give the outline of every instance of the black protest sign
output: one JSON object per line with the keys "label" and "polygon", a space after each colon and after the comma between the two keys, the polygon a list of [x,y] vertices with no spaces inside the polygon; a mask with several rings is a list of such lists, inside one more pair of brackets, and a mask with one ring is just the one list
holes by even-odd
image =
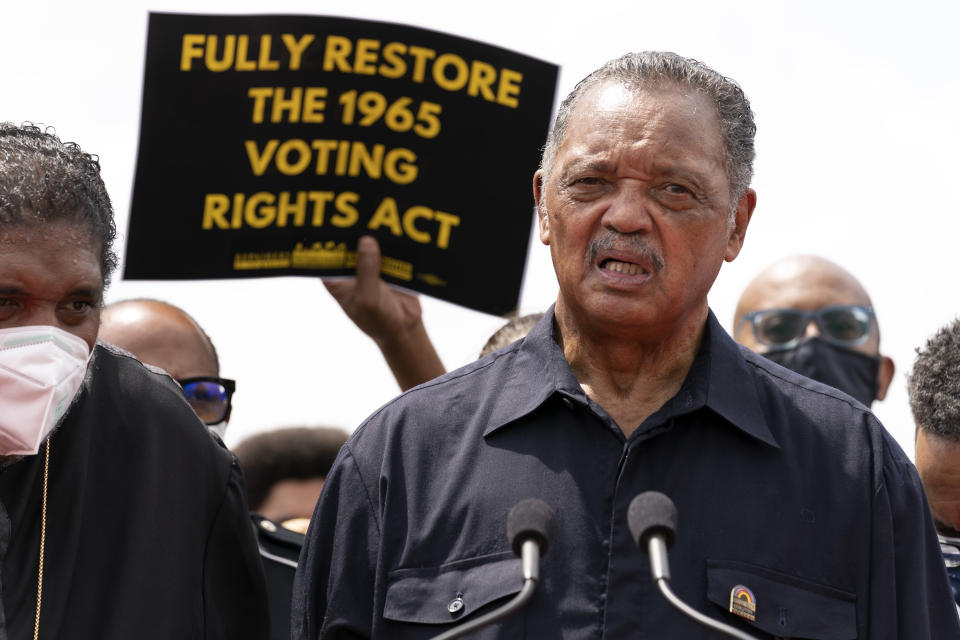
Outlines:
{"label": "black protest sign", "polygon": [[152,13],[149,22],[140,141],[124,272],[127,279],[194,279],[305,275],[352,275],[358,237],[369,233],[379,240],[383,255],[382,273],[389,282],[479,310],[502,315],[516,307],[532,221],[531,181],[548,128],[558,67],[505,49],[424,29],[369,21],[307,16],[213,16]]}

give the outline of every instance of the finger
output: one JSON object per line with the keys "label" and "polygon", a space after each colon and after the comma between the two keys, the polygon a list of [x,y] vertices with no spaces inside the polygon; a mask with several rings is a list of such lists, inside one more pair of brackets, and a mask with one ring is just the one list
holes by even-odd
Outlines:
{"label": "finger", "polygon": [[376,239],[371,236],[362,236],[358,244],[357,270],[355,297],[368,303],[377,299],[379,295],[381,281],[380,280],[381,252]]}

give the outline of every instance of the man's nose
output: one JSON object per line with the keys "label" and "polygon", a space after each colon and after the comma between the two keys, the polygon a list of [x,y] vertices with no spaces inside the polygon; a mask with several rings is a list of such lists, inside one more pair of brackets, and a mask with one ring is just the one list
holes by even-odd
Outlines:
{"label": "man's nose", "polygon": [[806,325],[804,329],[804,337],[816,337],[820,335],[820,330],[815,318],[809,318]]}
{"label": "man's nose", "polygon": [[602,220],[603,225],[620,233],[627,234],[650,231],[653,225],[651,203],[650,199],[636,189],[622,188],[615,193],[604,213]]}

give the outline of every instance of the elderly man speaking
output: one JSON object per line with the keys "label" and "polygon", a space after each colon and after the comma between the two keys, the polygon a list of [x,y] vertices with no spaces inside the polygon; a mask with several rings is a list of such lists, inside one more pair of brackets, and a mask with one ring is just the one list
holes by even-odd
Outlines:
{"label": "elderly man speaking", "polygon": [[755,126],[748,102],[739,86],[698,62],[667,53],[641,53],[614,60],[584,79],[562,103],[534,182],[541,240],[549,246],[561,290],[555,305],[525,339],[402,395],[375,413],[344,446],[324,488],[300,562],[293,623],[296,638],[427,639],[493,610],[521,589],[521,569],[504,531],[510,507],[531,496],[547,503],[557,516],[536,592],[525,608],[470,637],[547,639],[706,638],[716,636],[670,606],[652,583],[648,559],[630,536],[627,509],[636,495],[653,489],[672,497],[680,516],[670,560],[675,592],[696,609],[758,638],[946,638],[960,634],[934,531],[914,467],[871,413],[848,397],[736,346],[708,309],[707,296],[722,263],[738,257],[757,198],[750,188]]}

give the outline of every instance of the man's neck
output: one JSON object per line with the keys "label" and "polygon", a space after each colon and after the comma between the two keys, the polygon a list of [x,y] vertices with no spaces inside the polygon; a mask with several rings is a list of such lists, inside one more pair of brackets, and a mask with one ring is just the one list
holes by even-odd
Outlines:
{"label": "man's neck", "polygon": [[555,311],[558,341],[577,379],[587,395],[607,411],[627,437],[648,417],[679,391],[693,363],[702,340],[708,311],[706,306],[691,318],[673,325],[668,332],[659,331],[624,333],[592,330],[578,322],[576,316],[564,307],[560,300]]}

